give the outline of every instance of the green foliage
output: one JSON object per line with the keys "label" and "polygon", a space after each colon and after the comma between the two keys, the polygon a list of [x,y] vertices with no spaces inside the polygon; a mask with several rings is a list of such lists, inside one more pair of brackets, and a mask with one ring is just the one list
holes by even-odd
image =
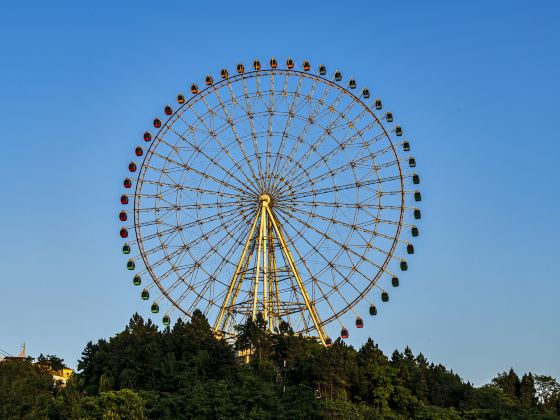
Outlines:
{"label": "green foliage", "polygon": [[45,356],[41,353],[37,359],[37,363],[42,366],[47,367],[53,370],[54,371],[59,371],[66,367],[65,363],[64,365],[64,360],[54,355],[47,355]]}
{"label": "green foliage", "polygon": [[146,418],[143,399],[137,393],[129,389],[124,389],[117,391],[102,392],[97,396],[85,396],[77,400],[71,409],[71,418],[76,419],[132,420],[138,419],[139,420]]}
{"label": "green foliage", "polygon": [[54,385],[52,376],[43,369],[36,365],[32,364],[31,360],[27,359],[14,359],[0,361],[0,419],[31,419],[46,418],[48,411],[53,399]]}
{"label": "green foliage", "polygon": [[[73,376],[64,389],[56,388],[46,370],[26,361],[0,362],[0,418],[105,419],[179,419],[183,418],[216,419],[470,419],[560,419],[560,386],[553,377],[525,374],[521,378],[512,370],[500,374],[488,385],[476,388],[442,365],[431,363],[421,353],[416,356],[408,346],[403,352],[395,351],[389,360],[371,339],[357,350],[339,339],[327,349],[314,340],[294,334],[290,326],[282,322],[275,334],[268,333],[266,320],[260,315],[237,327],[237,340],[233,345],[214,337],[208,322],[201,312],[196,311],[190,322],[179,321],[171,328],[161,329],[136,314],[122,332],[109,339],[87,343],[78,365],[79,373]],[[50,355],[41,357],[41,364],[51,366],[62,359]],[[236,352],[251,353],[248,363]]]}

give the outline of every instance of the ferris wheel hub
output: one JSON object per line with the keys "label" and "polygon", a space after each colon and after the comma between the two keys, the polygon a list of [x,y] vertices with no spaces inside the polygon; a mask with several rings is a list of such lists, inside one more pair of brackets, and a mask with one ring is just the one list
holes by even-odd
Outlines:
{"label": "ferris wheel hub", "polygon": [[268,207],[271,201],[271,197],[267,194],[262,194],[259,198],[259,200],[261,204],[261,206],[266,207]]}

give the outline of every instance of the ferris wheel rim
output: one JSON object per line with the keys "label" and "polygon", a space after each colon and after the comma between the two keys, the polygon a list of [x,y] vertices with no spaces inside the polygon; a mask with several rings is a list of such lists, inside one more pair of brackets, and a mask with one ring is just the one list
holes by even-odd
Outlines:
{"label": "ferris wheel rim", "polygon": [[[327,318],[321,320],[321,326],[325,326],[350,311],[358,302],[363,301],[365,296],[377,285],[379,278],[386,273],[386,268],[394,257],[394,253],[399,242],[405,215],[405,198],[404,177],[399,156],[390,135],[375,113],[357,96],[348,89],[332,81],[314,73],[292,69],[262,69],[231,76],[218,81],[199,91],[178,107],[160,127],[147,148],[139,168],[137,179],[134,191],[134,205],[132,211],[134,215],[134,230],[141,257],[148,273],[163,295],[180,311],[187,316],[193,315],[186,311],[169,296],[165,288],[158,280],[158,276],[153,270],[143,245],[144,241],[140,227],[140,215],[142,211],[140,207],[140,191],[144,182],[144,175],[148,169],[147,164],[153,156],[153,152],[161,142],[164,135],[171,129],[174,122],[197,102],[226,85],[248,79],[269,75],[297,76],[319,81],[342,92],[360,105],[373,119],[383,132],[384,136],[389,143],[393,155],[394,155],[400,181],[401,198],[399,216],[395,234],[389,251],[380,268],[374,277],[360,293],[344,307],[339,307],[337,312]],[[304,333],[311,332],[317,327],[311,327],[300,331]],[[191,290],[199,296],[195,289]],[[233,235],[228,232],[233,240]]]}

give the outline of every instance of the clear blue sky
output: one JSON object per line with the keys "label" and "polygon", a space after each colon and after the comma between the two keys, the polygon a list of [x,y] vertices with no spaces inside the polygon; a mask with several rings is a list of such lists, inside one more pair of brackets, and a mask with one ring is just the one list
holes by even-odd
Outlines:
{"label": "clear blue sky", "polygon": [[87,341],[109,336],[122,329],[134,310],[148,316],[149,305],[139,299],[120,251],[118,200],[127,163],[144,130],[175,94],[225,66],[233,69],[237,62],[251,63],[254,58],[319,62],[353,76],[381,97],[410,136],[423,180],[422,233],[408,271],[380,315],[349,341],[359,346],[370,334],[387,354],[406,345],[451,368],[467,380],[482,384],[504,369],[550,374],[560,379],[559,232],[557,213],[560,208],[558,173],[560,150],[558,99],[560,95],[560,5],[556,2],[354,2],[266,2],[137,2],[24,2],[3,5],[0,17],[0,119],[2,130],[0,161],[0,283],[0,348],[16,354],[25,340],[30,354],[55,353],[74,365]]}

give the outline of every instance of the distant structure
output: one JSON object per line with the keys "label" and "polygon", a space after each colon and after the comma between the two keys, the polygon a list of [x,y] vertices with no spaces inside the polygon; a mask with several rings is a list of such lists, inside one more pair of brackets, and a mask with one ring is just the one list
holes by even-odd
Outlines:
{"label": "distant structure", "polygon": [[21,345],[21,349],[20,352],[18,356],[20,358],[25,358],[26,356],[26,344],[25,342]]}
{"label": "distant structure", "polygon": [[66,367],[65,367],[60,370],[56,371],[54,371],[50,370],[51,375],[52,373],[53,379],[57,382],[61,382],[65,386],[69,378],[73,375],[74,371],[73,369]]}
{"label": "distant structure", "polygon": [[29,356],[26,355],[26,343],[22,343],[20,351],[18,355],[19,356],[14,356],[9,353],[5,351],[0,349],[0,354],[4,357],[0,358],[0,361],[6,360],[10,360],[25,359]]}
{"label": "distant structure", "polygon": [[[39,365],[44,369],[52,375],[54,381],[59,382],[65,386],[69,378],[73,375],[74,371],[72,368],[64,367],[59,370],[53,370],[50,366],[44,365]],[[12,360],[21,360],[28,359],[32,360],[35,365],[39,364],[37,363],[33,357],[28,356],[26,350],[26,343],[24,342],[21,346],[18,356],[13,356],[4,350],[0,349],[0,362]]]}

